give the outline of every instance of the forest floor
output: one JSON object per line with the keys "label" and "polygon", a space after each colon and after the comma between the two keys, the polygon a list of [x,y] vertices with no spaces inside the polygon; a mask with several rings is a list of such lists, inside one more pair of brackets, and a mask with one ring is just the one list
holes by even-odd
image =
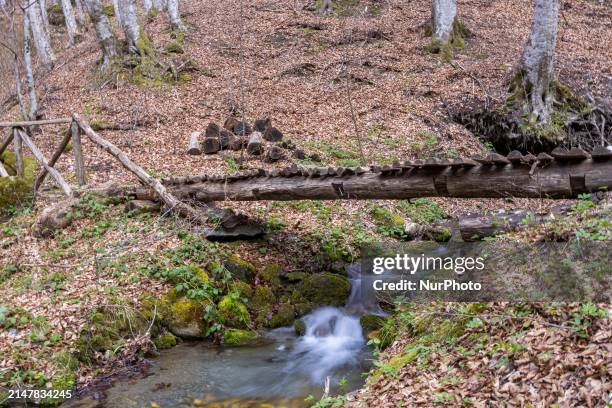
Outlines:
{"label": "forest floor", "polygon": [[[313,11],[313,1],[252,1],[240,6],[238,1],[208,2],[185,0],[180,4],[188,32],[180,45],[185,54],[167,53],[168,44],[175,43],[164,15],[148,20],[144,28],[161,60],[192,60],[201,68],[183,82],[170,84],[154,78],[140,82],[135,77],[117,81],[99,77],[95,64],[100,55],[91,29],[74,49],[60,51],[66,34],[54,27],[54,42],[59,57],[54,70],[43,79],[40,106],[46,118],[65,117],[76,111],[83,114],[90,123],[138,125],[131,130],[100,132],[156,178],[236,171],[239,152],[207,157],[184,154],[190,132],[203,130],[209,122],[223,123],[233,110],[243,110],[248,121],[267,116],[299,149],[320,154],[323,163],[350,166],[362,161],[371,164],[435,156],[449,158],[479,154],[490,148],[465,129],[449,120],[448,110],[489,95],[494,101],[502,101],[530,28],[531,8],[518,1],[458,1],[459,17],[472,33],[464,49],[455,51],[452,65],[425,51],[430,39],[423,33],[430,14],[430,1],[367,2],[341,1],[342,9],[335,15],[321,16]],[[0,228],[0,318],[14,318],[11,329],[0,331],[0,374],[10,372],[12,381],[30,384],[47,382],[66,370],[65,352],[73,352],[94,308],[112,303],[137,308],[144,294],[159,294],[170,289],[167,283],[138,270],[138,254],[160,255],[181,247],[185,232],[195,228],[173,217],[127,216],[119,206],[88,200],[83,218],[53,239],[36,238],[31,231],[38,211],[61,196],[48,180],[32,210],[20,210]],[[390,227],[372,215],[381,213],[420,218],[425,222],[498,208],[547,209],[557,201],[518,199],[433,199],[411,202],[404,201],[265,203],[223,203],[266,222],[272,233],[264,242],[221,245],[221,250],[238,253],[260,268],[274,261],[287,269],[316,270],[320,253],[331,246],[341,253],[340,259],[355,255],[359,244],[367,240],[391,240]],[[612,9],[602,1],[564,1],[556,57],[556,75],[579,94],[609,99],[612,89]],[[433,391],[413,382],[412,365],[384,373],[363,392],[378,395],[376,404],[390,403],[401,389],[410,389],[415,400]],[[610,353],[610,320],[594,314],[588,340],[565,335],[561,348],[568,358],[581,353]],[[88,183],[95,185],[110,180],[136,182],[118,163],[84,139]],[[128,358],[133,350],[126,346],[116,352],[97,355],[98,366],[79,365],[77,380],[81,386]],[[34,139],[48,158],[61,138],[62,126],[45,126]],[[610,366],[601,383],[593,382],[594,374],[584,374],[584,400],[610,390]],[[577,216],[562,226],[569,234],[589,228],[594,218]],[[73,157],[64,154],[55,167],[74,182]],[[410,340],[408,329],[381,359],[390,358]],[[551,324],[580,312],[576,305],[568,305]],[[528,336],[548,336],[549,324],[529,328]],[[246,167],[287,166],[289,160],[270,165],[251,159]],[[3,121],[18,118],[17,108],[0,116]],[[537,230],[519,239],[542,239]],[[471,377],[463,376],[456,381],[459,388]],[[486,330],[498,327],[484,319]]]}

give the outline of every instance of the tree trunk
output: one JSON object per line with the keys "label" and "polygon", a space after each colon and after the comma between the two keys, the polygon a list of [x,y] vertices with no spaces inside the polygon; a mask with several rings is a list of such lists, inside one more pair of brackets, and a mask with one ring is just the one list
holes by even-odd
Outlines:
{"label": "tree trunk", "polygon": [[119,8],[121,16],[120,18],[128,46],[131,53],[139,53],[142,51],[140,41],[141,31],[138,22],[136,0],[119,0]]}
{"label": "tree trunk", "polygon": [[52,68],[55,58],[50,42],[50,40],[44,28],[44,23],[42,19],[39,2],[33,1],[27,9],[30,21],[30,25],[36,47],[37,53],[43,65],[47,68]]}
{"label": "tree trunk", "polygon": [[41,12],[41,15],[42,21],[44,25],[44,29],[47,34],[48,37],[49,35],[49,24],[47,8],[45,0],[38,0]]}
{"label": "tree trunk", "polygon": [[163,0],[153,0],[153,7],[157,10],[159,11],[163,11],[165,8],[165,1]]}
{"label": "tree trunk", "polygon": [[180,17],[179,8],[179,0],[167,0],[167,8],[171,26],[172,30],[179,31],[184,31],[185,27]]}
{"label": "tree trunk", "polygon": [[102,11],[102,5],[100,0],[84,0],[87,11],[95,27],[96,32],[103,54],[103,58],[102,69],[105,69],[109,64],[113,58],[117,56],[117,45],[115,36],[112,30],[107,16]]}
{"label": "tree trunk", "polygon": [[70,0],[61,0],[61,4],[65,20],[66,29],[68,38],[68,49],[75,45],[75,39],[77,32],[77,26],[75,17],[72,5]]}
{"label": "tree trunk", "polygon": [[75,13],[77,25],[79,31],[85,31],[86,29],[86,19],[85,12],[84,12],[82,0],[74,0],[75,2]]}
{"label": "tree trunk", "polygon": [[152,0],[144,0],[144,10],[146,15],[148,16],[152,9],[154,8]]}
{"label": "tree trunk", "polygon": [[520,68],[516,83],[513,92],[523,92],[527,100],[530,118],[530,123],[538,123],[545,126],[549,124],[552,112],[554,95],[553,88],[553,68],[557,34],[557,25],[560,7],[559,0],[535,0],[534,14],[532,22],[532,30],[522,55]]}
{"label": "tree trunk", "polygon": [[120,4],[120,0],[113,0],[113,9],[114,7],[115,18],[120,27],[124,27],[123,26],[122,16],[120,10],[121,6]]}
{"label": "tree trunk", "polygon": [[30,107],[28,113],[28,120],[36,120],[36,113],[38,109],[37,104],[37,97],[35,88],[35,84],[32,66],[30,42],[30,25],[31,25],[28,13],[25,13],[23,19],[23,43],[24,65],[26,80],[30,102]]}
{"label": "tree trunk", "polygon": [[456,0],[432,0],[432,35],[435,42],[441,47],[449,43],[451,40],[453,29],[453,25],[456,15]]}

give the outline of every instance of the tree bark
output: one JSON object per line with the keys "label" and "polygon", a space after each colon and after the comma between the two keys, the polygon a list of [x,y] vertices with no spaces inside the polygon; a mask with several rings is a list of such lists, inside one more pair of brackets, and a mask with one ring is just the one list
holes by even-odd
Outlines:
{"label": "tree bark", "polygon": [[432,0],[432,35],[434,39],[440,47],[446,45],[451,39],[453,29],[453,25],[456,15],[456,0]]}
{"label": "tree bark", "polygon": [[201,146],[199,140],[200,132],[193,132],[190,137],[190,140],[188,145],[187,154],[192,155],[199,155],[202,153]]}
{"label": "tree bark", "polygon": [[330,200],[335,199],[404,199],[425,197],[499,198],[506,197],[547,198],[575,198],[578,194],[595,192],[601,189],[612,190],[612,159],[598,162],[588,159],[581,161],[554,161],[531,172],[531,166],[522,164],[492,166],[480,165],[470,168],[415,169],[386,174],[354,169],[347,175],[347,169],[321,168],[316,174],[304,176],[301,170],[274,170],[267,176],[254,176],[250,174],[219,177],[204,181],[196,177],[188,183],[167,183],[169,189],[179,198],[192,198],[203,201],[303,200],[308,199]]}
{"label": "tree bark", "polygon": [[51,46],[49,37],[44,28],[44,23],[42,19],[39,2],[35,1],[28,6],[27,11],[30,21],[30,25],[34,39],[37,53],[43,65],[48,69],[52,67],[55,60],[55,57]]}
{"label": "tree bark", "polygon": [[96,33],[102,50],[103,56],[102,69],[105,69],[110,64],[111,60],[117,56],[117,45],[116,38],[112,30],[107,16],[102,11],[102,5],[100,0],[84,0],[87,11],[95,27]]}
{"label": "tree bark", "polygon": [[49,24],[47,8],[45,0],[38,0],[41,12],[41,16],[45,31],[47,34],[48,37],[49,35]]}
{"label": "tree bark", "polygon": [[139,53],[142,51],[140,41],[141,31],[138,22],[136,0],[118,0],[119,4],[120,19],[123,30],[131,53]]}
{"label": "tree bark", "polygon": [[31,58],[30,39],[30,25],[31,25],[28,13],[24,13],[23,20],[23,43],[24,65],[27,86],[30,103],[30,106],[28,112],[28,120],[36,120],[36,113],[38,109],[37,102],[37,98]]}
{"label": "tree bark", "polygon": [[144,10],[146,15],[150,15],[149,14],[154,7],[153,8],[153,4],[152,0],[144,0]]}
{"label": "tree bark", "polygon": [[79,31],[85,31],[86,29],[86,17],[83,6],[82,0],[74,0],[75,2],[75,13],[77,25]]}
{"label": "tree bark", "polygon": [[532,21],[532,27],[530,35],[522,55],[519,72],[513,92],[524,92],[524,96],[527,100],[530,118],[530,123],[537,123],[548,126],[551,117],[554,97],[553,86],[554,75],[553,71],[554,61],[554,53],[556,45],[558,19],[560,6],[559,0],[535,0],[534,13]]}
{"label": "tree bark", "polygon": [[121,10],[120,12],[121,7],[120,0],[114,0],[112,1],[115,15],[115,18],[117,22],[120,27],[123,27],[123,23],[122,19]]}
{"label": "tree bark", "polygon": [[163,11],[165,8],[165,4],[166,4],[164,0],[153,0],[153,6],[156,10],[161,11]]}
{"label": "tree bark", "polygon": [[179,8],[179,0],[167,0],[167,8],[171,26],[171,29],[177,31],[184,31],[185,27],[180,17]]}
{"label": "tree bark", "polygon": [[68,48],[74,47],[75,42],[75,38],[77,34],[77,25],[75,17],[73,8],[70,0],[61,0],[61,5],[65,20],[66,29],[68,38]]}

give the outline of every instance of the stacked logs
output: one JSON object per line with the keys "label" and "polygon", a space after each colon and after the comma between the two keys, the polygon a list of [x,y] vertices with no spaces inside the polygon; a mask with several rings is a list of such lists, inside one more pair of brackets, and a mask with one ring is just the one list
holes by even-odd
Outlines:
{"label": "stacked logs", "polygon": [[214,122],[209,123],[205,130],[203,139],[201,138],[202,132],[193,132],[190,137],[186,154],[195,155],[212,155],[224,150],[238,151],[244,149],[251,156],[260,157],[267,162],[274,162],[288,158],[285,150],[290,148],[292,144],[283,142],[283,134],[280,130],[273,126],[270,117],[256,120],[253,126],[230,115],[225,121],[222,128]]}

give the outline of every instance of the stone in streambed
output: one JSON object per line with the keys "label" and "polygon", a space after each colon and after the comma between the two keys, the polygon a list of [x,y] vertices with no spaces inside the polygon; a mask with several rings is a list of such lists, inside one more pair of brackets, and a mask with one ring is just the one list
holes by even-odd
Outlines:
{"label": "stone in streambed", "polygon": [[336,306],[343,306],[350,292],[350,284],[347,277],[327,272],[311,275],[299,284],[298,289],[305,298],[315,306],[323,306],[327,305]]}

